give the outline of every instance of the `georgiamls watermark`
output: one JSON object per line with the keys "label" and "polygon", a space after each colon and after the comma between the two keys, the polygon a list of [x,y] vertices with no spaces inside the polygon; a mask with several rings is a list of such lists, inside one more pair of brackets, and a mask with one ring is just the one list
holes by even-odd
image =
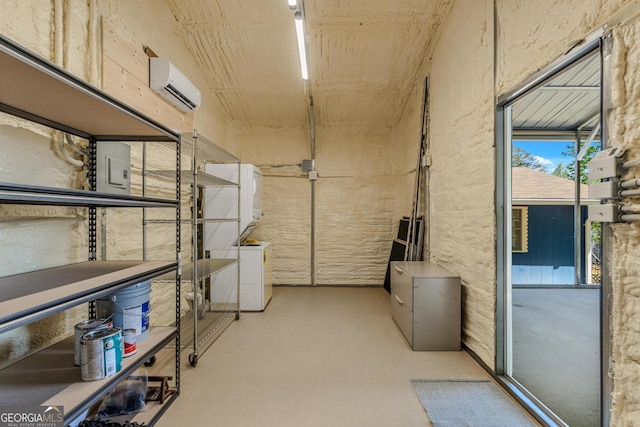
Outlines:
{"label": "georgiamls watermark", "polygon": [[62,406],[48,406],[24,405],[26,406],[4,407],[0,407],[0,427],[64,427],[64,411]]}

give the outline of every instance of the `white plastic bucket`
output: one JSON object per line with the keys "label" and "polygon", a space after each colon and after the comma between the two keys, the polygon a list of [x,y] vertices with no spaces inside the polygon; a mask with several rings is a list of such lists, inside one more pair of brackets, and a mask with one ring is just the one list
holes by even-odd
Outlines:
{"label": "white plastic bucket", "polygon": [[151,279],[125,288],[105,298],[97,300],[97,309],[98,317],[111,318],[115,327],[119,328],[123,330],[132,329],[136,330],[136,341],[141,342],[147,337],[149,326],[150,304]]}

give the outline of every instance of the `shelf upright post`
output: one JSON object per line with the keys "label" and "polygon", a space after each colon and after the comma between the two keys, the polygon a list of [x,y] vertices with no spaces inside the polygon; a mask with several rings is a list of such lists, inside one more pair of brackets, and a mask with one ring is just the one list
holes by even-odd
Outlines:
{"label": "shelf upright post", "polygon": [[[97,260],[97,207],[94,205],[88,207],[88,233],[89,239],[88,246],[88,259],[91,261]],[[97,143],[95,138],[89,138],[88,151],[89,154],[87,175],[90,191],[96,191],[97,189],[96,169],[97,157]],[[88,319],[96,319],[96,306],[95,301],[90,301],[88,305]]]}
{"label": "shelf upright post", "polygon": [[[196,130],[193,130],[192,139],[192,151],[191,155],[192,163],[192,171],[193,175],[191,199],[192,237],[192,248],[193,272],[192,276],[193,290],[193,341],[194,339],[192,360],[197,361],[199,356],[198,347],[198,299],[199,281],[198,262],[199,258],[198,253],[198,189],[197,156],[197,142],[198,136]],[[204,300],[204,291],[202,297]]]}
{"label": "shelf upright post", "polygon": [[176,139],[176,198],[177,202],[176,211],[176,252],[178,267],[176,271],[175,293],[176,297],[176,327],[177,331],[175,339],[176,346],[175,363],[175,378],[176,394],[180,395],[180,376],[181,364],[180,360],[181,348],[180,342],[181,296],[182,255],[181,250],[181,163],[181,136]]}
{"label": "shelf upright post", "polygon": [[[143,260],[147,260],[147,232],[146,228],[147,224],[147,209],[143,207],[142,212],[142,242]],[[146,142],[142,142],[142,168],[141,172],[142,178],[142,196],[145,197],[146,195]]]}
{"label": "shelf upright post", "polygon": [[[241,162],[239,158],[237,161],[237,174],[238,178],[237,193],[237,242],[236,246],[237,272],[237,281],[236,304],[236,311],[235,318],[237,321],[240,317],[240,276],[241,272],[240,245],[240,236],[242,232],[241,225],[241,184],[242,186],[241,177]],[[245,185],[251,185],[250,183]]]}

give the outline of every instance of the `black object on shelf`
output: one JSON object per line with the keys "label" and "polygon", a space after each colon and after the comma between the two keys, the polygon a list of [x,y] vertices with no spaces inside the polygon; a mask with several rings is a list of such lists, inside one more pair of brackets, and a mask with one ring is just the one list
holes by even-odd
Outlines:
{"label": "black object on shelf", "polygon": [[[393,240],[384,282],[384,287],[389,293],[391,288],[390,279],[390,269],[392,261],[405,261],[406,252],[411,220],[409,217],[403,217],[399,223],[397,237]],[[421,216],[416,219],[417,245],[420,250],[423,243],[423,217]],[[415,251],[413,252],[418,254],[418,259],[414,259],[413,261],[418,261],[422,260],[422,250]]]}

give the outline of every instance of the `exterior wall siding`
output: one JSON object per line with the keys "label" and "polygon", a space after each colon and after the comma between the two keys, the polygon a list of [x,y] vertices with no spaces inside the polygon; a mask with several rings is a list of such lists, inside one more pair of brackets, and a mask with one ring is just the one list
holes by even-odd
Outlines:
{"label": "exterior wall siding", "polygon": [[[526,252],[512,254],[512,284],[517,285],[573,285],[575,281],[574,236],[574,207],[569,205],[561,206],[528,206],[528,248]],[[584,219],[586,219],[586,207],[582,207],[583,222],[581,238],[584,242]],[[581,265],[584,273],[585,258],[582,252]]]}

